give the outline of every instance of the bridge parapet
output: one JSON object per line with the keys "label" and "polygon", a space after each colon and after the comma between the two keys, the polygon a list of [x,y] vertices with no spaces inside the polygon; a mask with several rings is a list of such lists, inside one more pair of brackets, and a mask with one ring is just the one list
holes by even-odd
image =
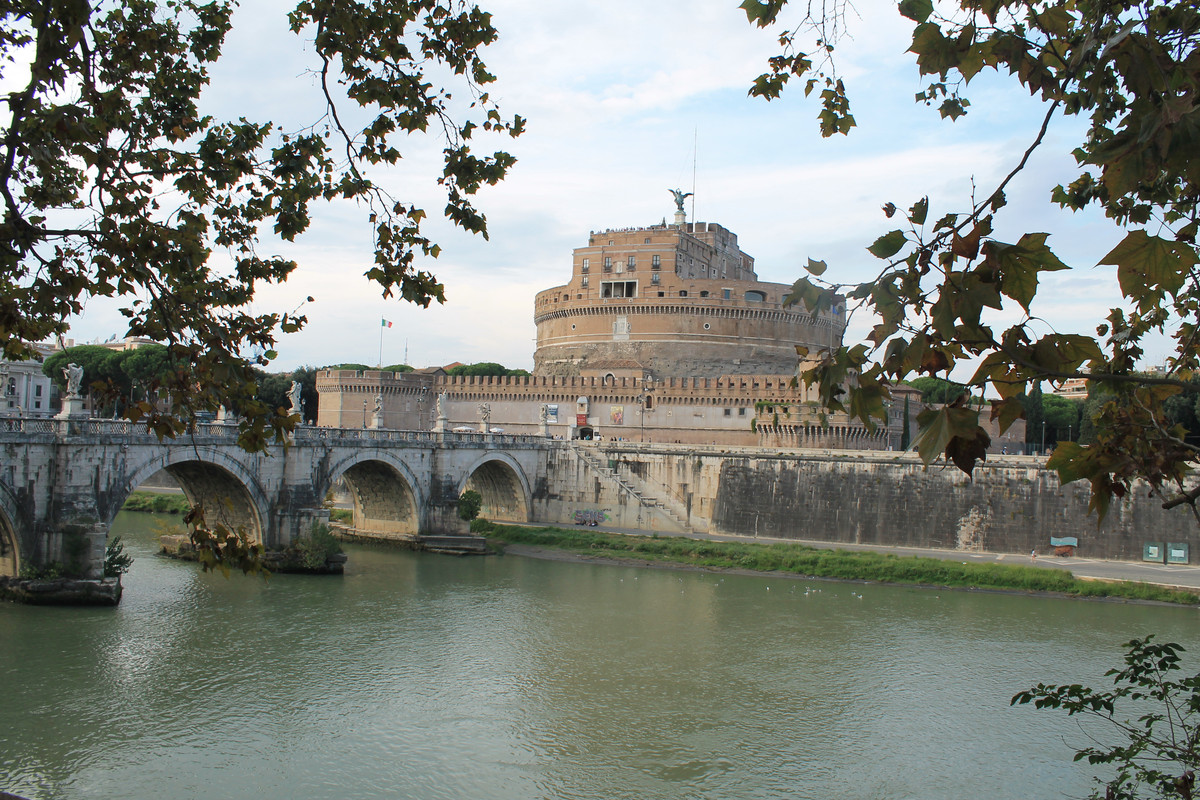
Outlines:
{"label": "bridge parapet", "polygon": [[[442,445],[502,448],[544,447],[549,440],[542,436],[469,432],[440,432],[386,429],[314,427],[300,426],[293,433],[289,443],[327,443],[350,444],[357,442],[419,445],[423,447]],[[161,442],[168,445],[172,440],[162,439],[139,423],[126,420],[33,418],[0,417],[0,438],[7,434],[17,434],[23,441],[30,435],[47,435],[57,438],[79,437],[100,438],[125,437],[132,441]],[[175,442],[181,444],[197,440],[235,440],[239,429],[235,423],[197,423],[192,430],[175,437]]]}

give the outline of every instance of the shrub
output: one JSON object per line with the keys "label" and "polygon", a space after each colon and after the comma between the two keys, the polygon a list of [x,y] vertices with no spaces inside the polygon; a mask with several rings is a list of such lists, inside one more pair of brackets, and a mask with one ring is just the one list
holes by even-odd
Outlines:
{"label": "shrub", "polygon": [[104,566],[104,578],[118,578],[129,571],[134,558],[125,552],[119,536],[114,536],[109,541],[106,548]]}
{"label": "shrub", "polygon": [[478,515],[482,506],[482,497],[478,491],[467,489],[460,497],[458,501],[457,511],[460,518],[469,522],[475,519]]}
{"label": "shrub", "polygon": [[318,523],[314,523],[308,535],[300,538],[294,543],[294,549],[299,552],[303,566],[309,569],[317,569],[324,566],[330,557],[342,553],[342,548],[339,541],[332,534],[328,526]]}

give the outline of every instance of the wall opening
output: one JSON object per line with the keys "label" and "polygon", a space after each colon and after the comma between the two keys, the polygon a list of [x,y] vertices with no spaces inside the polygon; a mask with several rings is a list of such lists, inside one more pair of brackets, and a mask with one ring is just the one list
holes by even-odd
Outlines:
{"label": "wall opening", "polygon": [[479,516],[487,520],[517,522],[529,522],[529,514],[521,481],[514,470],[503,461],[494,460],[486,462],[476,469],[467,480],[463,490],[474,490],[482,496],[482,505]]}
{"label": "wall opening", "polygon": [[15,535],[11,524],[4,514],[0,511],[0,577],[16,577],[19,573],[20,566]]}
{"label": "wall opening", "polygon": [[[398,537],[415,536],[419,531],[420,519],[413,489],[403,476],[388,464],[378,461],[363,461],[349,468],[341,476],[347,490],[349,504],[353,511],[353,524],[356,529],[379,534],[388,534]],[[335,504],[339,501],[335,494]]]}

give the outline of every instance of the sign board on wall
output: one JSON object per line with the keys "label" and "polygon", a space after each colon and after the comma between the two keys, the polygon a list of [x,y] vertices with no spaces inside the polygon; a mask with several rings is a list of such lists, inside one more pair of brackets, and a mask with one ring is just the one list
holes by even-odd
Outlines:
{"label": "sign board on wall", "polygon": [[587,414],[576,414],[576,427],[587,427]]}
{"label": "sign board on wall", "polygon": [[624,408],[620,405],[613,406],[610,406],[610,423],[613,425],[623,425],[624,413]]}
{"label": "sign board on wall", "polygon": [[547,404],[547,422],[553,424],[558,423],[558,404]]}

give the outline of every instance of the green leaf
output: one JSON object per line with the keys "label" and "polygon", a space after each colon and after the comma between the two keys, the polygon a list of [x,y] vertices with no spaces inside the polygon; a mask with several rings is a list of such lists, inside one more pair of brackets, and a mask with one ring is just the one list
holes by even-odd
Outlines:
{"label": "green leaf", "polygon": [[1174,295],[1183,285],[1189,270],[1197,263],[1196,249],[1186,244],[1147,235],[1143,229],[1129,232],[1121,242],[1098,263],[1116,266],[1120,286],[1123,294],[1137,303],[1140,310],[1146,311],[1161,301],[1164,291]]}
{"label": "green leaf", "polygon": [[931,0],[901,0],[898,7],[901,15],[916,22],[921,23],[925,22],[932,13],[933,9]]}
{"label": "green leaf", "polygon": [[906,242],[906,238],[902,230],[894,230],[878,238],[871,246],[867,248],[869,252],[878,258],[883,259],[887,259],[899,252]]}
{"label": "green leaf", "polygon": [[823,261],[816,261],[810,258],[809,258],[805,269],[811,274],[815,276],[821,276],[827,269],[827,264]]}
{"label": "green leaf", "polygon": [[1024,234],[1017,244],[1013,245],[989,241],[986,254],[987,263],[997,270],[1000,276],[1001,292],[1015,300],[1028,312],[1030,304],[1037,293],[1038,281],[1038,272],[1070,269],[1044,244],[1048,234],[1044,233]]}
{"label": "green leaf", "polygon": [[924,224],[927,216],[928,206],[928,197],[924,197],[910,208],[909,215],[909,220],[913,225],[920,226]]}
{"label": "green leaf", "polygon": [[938,409],[927,409],[918,416],[918,423],[921,429],[914,444],[921,459],[927,465],[943,454],[947,454],[947,448],[953,440],[958,439],[966,441],[979,439],[978,412],[969,408],[951,406]]}

